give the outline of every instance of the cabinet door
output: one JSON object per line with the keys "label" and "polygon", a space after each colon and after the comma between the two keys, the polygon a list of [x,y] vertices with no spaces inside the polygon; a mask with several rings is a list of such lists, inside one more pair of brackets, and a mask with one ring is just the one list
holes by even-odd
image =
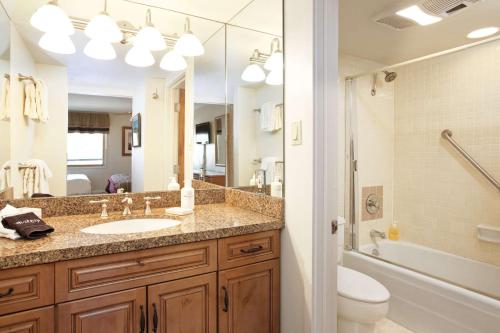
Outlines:
{"label": "cabinet door", "polygon": [[279,308],[280,296],[279,285],[280,281],[279,272],[279,260],[273,260],[219,272],[219,333],[279,333]]}
{"label": "cabinet door", "polygon": [[216,273],[211,273],[203,275],[150,286],[148,287],[149,317],[149,327],[151,332],[168,333],[217,333],[217,278]]}
{"label": "cabinet door", "polygon": [[54,333],[54,307],[47,307],[45,308],[22,312],[10,315],[0,316],[0,333]]}
{"label": "cabinet door", "polygon": [[80,300],[57,305],[56,311],[57,319],[57,333],[63,333],[146,333],[146,288],[144,287]]}

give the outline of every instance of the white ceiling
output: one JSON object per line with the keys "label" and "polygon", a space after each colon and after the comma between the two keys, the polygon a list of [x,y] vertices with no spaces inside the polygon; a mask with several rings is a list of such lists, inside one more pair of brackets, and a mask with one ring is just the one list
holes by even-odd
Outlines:
{"label": "white ceiling", "polygon": [[[282,35],[282,0],[145,0],[141,1],[129,0],[108,0],[108,12],[118,20],[124,20],[137,27],[143,25],[147,8],[151,8],[153,22],[159,30],[166,34],[179,34],[183,32],[186,14],[191,15],[191,29],[205,44],[206,54],[195,59],[196,69],[196,76],[201,78],[197,81],[209,84],[217,82],[224,78],[224,26],[222,21],[271,34]],[[4,4],[35,59],[39,63],[62,65],[68,68],[70,92],[75,92],[96,94],[97,91],[102,90],[113,96],[132,96],[137,81],[144,77],[167,78],[175,74],[161,70],[158,65],[164,52],[155,52],[156,65],[146,69],[138,69],[125,64],[124,57],[130,46],[116,44],[118,59],[111,61],[100,61],[89,58],[82,53],[88,39],[80,30],[72,38],[78,50],[75,55],[61,55],[49,54],[37,46],[41,33],[29,25],[29,19],[36,9],[44,4],[48,0],[0,0]],[[69,16],[90,19],[103,9],[104,0],[59,0],[59,4]],[[234,39],[230,41],[232,48],[242,48],[245,55],[240,61],[245,64],[253,49],[260,46],[252,46],[249,40]],[[270,43],[273,36],[262,34]],[[212,84],[212,91],[221,84]],[[218,89],[224,94],[224,88]]]}
{"label": "white ceiling", "polygon": [[480,3],[430,26],[418,26],[401,31],[396,31],[373,22],[371,18],[388,7],[400,3],[402,0],[340,0],[340,47],[342,52],[363,58],[373,60],[386,65],[390,65],[464,45],[473,42],[465,36],[471,31],[485,26],[500,26],[500,0],[485,0]]}
{"label": "white ceiling", "polygon": [[116,97],[100,96],[77,94],[69,94],[68,99],[68,110],[71,111],[94,112],[111,113],[121,114],[126,113],[132,113],[132,99],[128,98],[120,98]]}

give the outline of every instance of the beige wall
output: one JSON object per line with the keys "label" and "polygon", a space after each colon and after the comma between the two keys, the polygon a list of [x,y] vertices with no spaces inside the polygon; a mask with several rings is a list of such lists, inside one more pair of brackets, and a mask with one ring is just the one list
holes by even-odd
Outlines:
{"label": "beige wall", "polygon": [[[10,159],[10,120],[1,120],[0,123],[0,167],[6,162]],[[0,59],[0,89],[4,88],[3,87],[3,74],[10,74],[10,65],[9,61],[3,60]]]}
{"label": "beige wall", "polygon": [[92,182],[92,193],[101,193],[105,192],[109,177],[114,174],[122,174],[131,175],[131,156],[122,156],[122,127],[131,127],[130,114],[114,114],[110,113],[110,131],[107,137],[107,147],[104,167],[86,167],[88,168],[68,167],[68,174],[81,173],[86,174]]}
{"label": "beige wall", "polygon": [[500,193],[490,184],[447,143],[440,136],[442,130],[447,128],[453,131],[454,138],[485,168],[500,180],[500,61],[499,52],[500,42],[494,42],[456,53],[409,65],[398,69],[398,78],[396,82],[395,175],[395,218],[400,223],[403,239],[469,258],[500,265],[500,245],[479,241],[476,236],[476,225],[488,224],[500,227]]}

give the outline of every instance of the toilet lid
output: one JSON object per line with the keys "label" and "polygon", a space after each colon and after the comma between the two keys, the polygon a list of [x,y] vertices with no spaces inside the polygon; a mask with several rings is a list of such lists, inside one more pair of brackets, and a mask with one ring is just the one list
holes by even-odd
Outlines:
{"label": "toilet lid", "polygon": [[358,301],[369,303],[380,303],[387,302],[390,297],[390,293],[381,283],[367,275],[362,273],[342,266],[338,266],[338,294],[341,296]]}

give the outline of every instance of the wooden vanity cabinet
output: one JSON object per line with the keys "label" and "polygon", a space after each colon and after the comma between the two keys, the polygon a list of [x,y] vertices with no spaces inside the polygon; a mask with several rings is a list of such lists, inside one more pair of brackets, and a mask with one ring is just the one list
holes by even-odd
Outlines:
{"label": "wooden vanity cabinet", "polygon": [[180,333],[278,333],[280,288],[279,266],[279,230],[168,247],[65,261],[57,263],[1,271],[0,288],[15,289],[0,302],[0,333],[55,333]]}

